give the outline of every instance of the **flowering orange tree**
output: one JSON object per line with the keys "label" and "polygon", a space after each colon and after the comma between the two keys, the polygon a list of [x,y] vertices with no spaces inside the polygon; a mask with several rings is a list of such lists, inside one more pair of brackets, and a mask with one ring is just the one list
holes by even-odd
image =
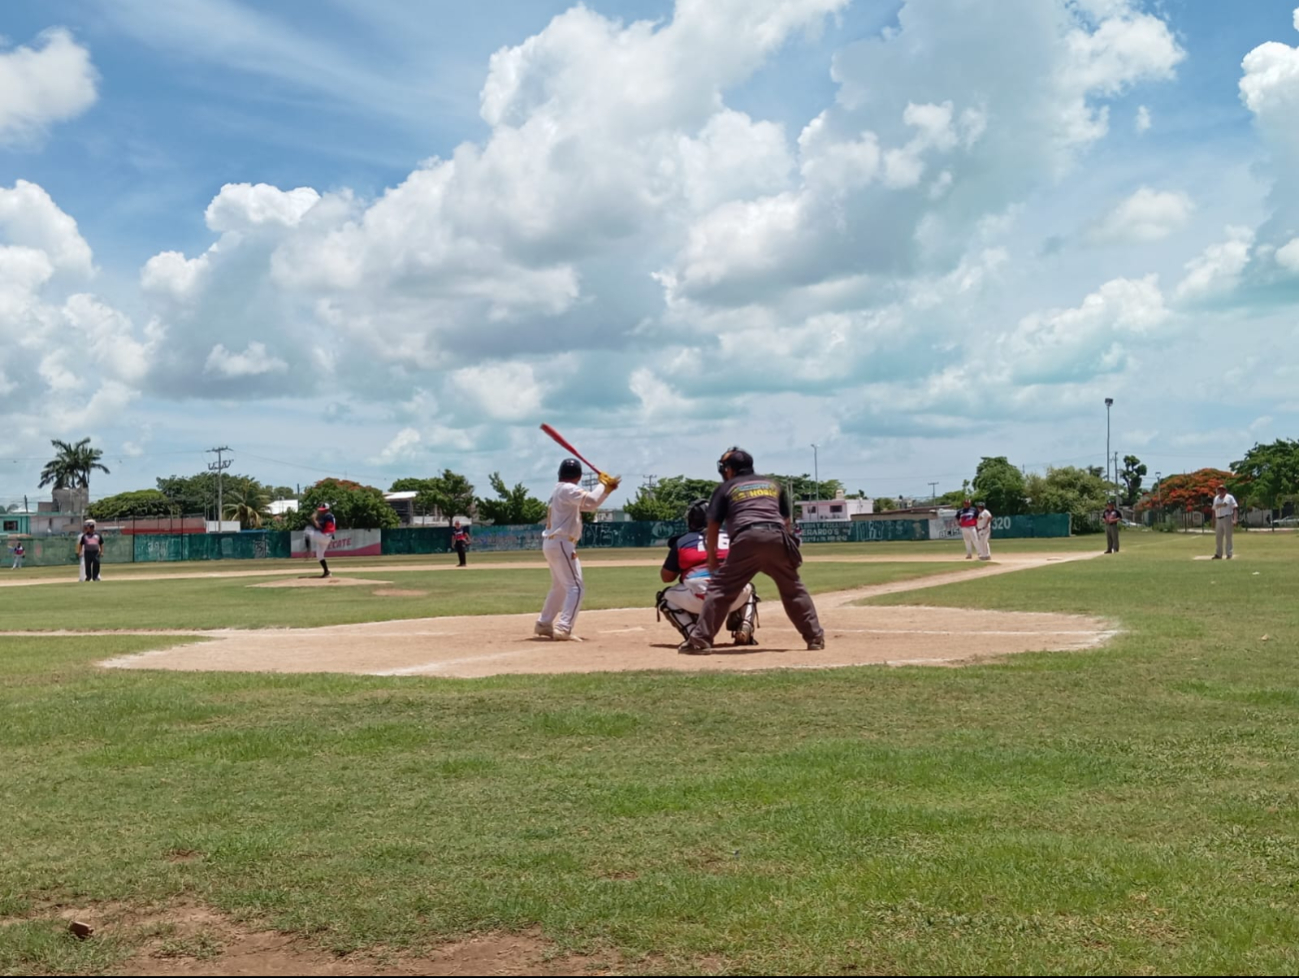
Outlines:
{"label": "flowering orange tree", "polygon": [[1235,478],[1231,472],[1214,468],[1205,468],[1191,473],[1165,476],[1142,499],[1138,505],[1138,509],[1152,509],[1156,511],[1199,511],[1209,516],[1212,511],[1212,501],[1220,483],[1231,483]]}

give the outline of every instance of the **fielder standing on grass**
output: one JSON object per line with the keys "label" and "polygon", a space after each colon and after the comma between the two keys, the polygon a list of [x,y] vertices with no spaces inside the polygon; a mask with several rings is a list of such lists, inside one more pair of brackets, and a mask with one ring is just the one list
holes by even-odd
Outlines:
{"label": "fielder standing on grass", "polygon": [[468,531],[459,520],[455,520],[452,532],[453,549],[458,556],[458,566],[464,568],[467,564],[466,555],[470,540]]}
{"label": "fielder standing on grass", "polygon": [[958,512],[957,517],[966,549],[966,560],[972,559],[977,553],[981,553],[978,541],[978,511],[972,504],[971,499],[965,499],[961,508]]}
{"label": "fielder standing on grass", "polygon": [[95,520],[87,519],[83,526],[83,531],[78,540],[76,548],[76,553],[83,566],[84,582],[100,582],[100,565],[103,542],[103,537],[97,532]]}
{"label": "fielder standing on grass", "polygon": [[993,515],[984,502],[976,503],[977,513],[977,534],[978,556],[981,561],[991,561],[990,541],[992,529]]}
{"label": "fielder standing on grass", "polygon": [[[752,456],[739,448],[730,448],[720,458],[717,469],[724,479],[708,504],[706,540],[708,568],[712,574],[700,618],[679,650],[682,654],[709,655],[713,640],[736,600],[758,572],[768,574],[776,584],[786,613],[806,642],[808,650],[825,649],[825,638],[813,601],[797,573],[803,558],[791,528],[792,509],[788,495],[776,480],[755,474]],[[724,563],[720,559],[719,542],[723,527],[730,539],[730,550]]]}
{"label": "fielder standing on grass", "polygon": [[1217,493],[1212,502],[1215,525],[1215,556],[1211,559],[1222,559],[1224,555],[1226,559],[1233,559],[1233,532],[1237,519],[1238,505],[1236,500],[1227,490],[1225,484],[1217,485]]}
{"label": "fielder standing on grass", "polygon": [[552,584],[541,613],[535,624],[534,634],[560,641],[573,640],[573,630],[584,592],[582,569],[576,554],[576,546],[582,534],[582,513],[596,511],[620,484],[620,479],[599,473],[603,489],[599,495],[587,492],[578,485],[582,475],[582,464],[574,457],[561,462],[558,473],[559,481],[549,500],[547,521],[543,536],[543,551],[550,569]]}
{"label": "fielder standing on grass", "polygon": [[1105,526],[1107,541],[1107,548],[1105,554],[1118,553],[1120,549],[1120,543],[1119,536],[1121,515],[1112,501],[1107,504],[1102,516],[1102,520]]}
{"label": "fielder standing on grass", "polygon": [[329,503],[323,503],[311,517],[312,526],[307,530],[308,544],[322,568],[322,579],[331,577],[326,558],[327,552],[334,539],[337,525]]}

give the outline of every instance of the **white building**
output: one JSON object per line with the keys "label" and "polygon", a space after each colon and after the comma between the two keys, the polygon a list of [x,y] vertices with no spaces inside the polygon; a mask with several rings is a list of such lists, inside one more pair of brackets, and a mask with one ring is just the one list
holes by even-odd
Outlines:
{"label": "white building", "polygon": [[801,522],[834,521],[849,521],[856,517],[874,514],[873,499],[847,498],[841,489],[832,500],[798,501],[794,504],[798,510],[797,519]]}

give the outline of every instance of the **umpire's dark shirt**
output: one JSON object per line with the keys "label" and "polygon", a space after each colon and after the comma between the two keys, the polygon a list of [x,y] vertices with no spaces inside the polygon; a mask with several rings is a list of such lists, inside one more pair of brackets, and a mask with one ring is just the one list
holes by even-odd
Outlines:
{"label": "umpire's dark shirt", "polygon": [[791,513],[790,501],[780,483],[768,477],[751,474],[735,477],[721,484],[715,491],[709,504],[708,520],[723,524],[730,537],[735,538],[745,528],[757,523],[774,523],[783,525]]}

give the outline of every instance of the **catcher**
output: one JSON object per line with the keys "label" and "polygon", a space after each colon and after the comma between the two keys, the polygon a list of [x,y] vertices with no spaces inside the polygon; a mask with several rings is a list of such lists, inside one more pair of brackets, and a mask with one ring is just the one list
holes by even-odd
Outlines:
{"label": "catcher", "polygon": [[[691,503],[686,514],[688,533],[669,540],[669,551],[660,572],[663,583],[677,582],[673,587],[657,592],[656,609],[660,617],[665,615],[686,641],[703,610],[705,595],[713,576],[708,563],[708,551],[706,539],[708,500],[698,499]],[[757,645],[754,634],[758,625],[757,606],[759,599],[752,584],[748,582],[730,606],[726,626],[736,646]],[[724,561],[729,550],[729,540],[725,532],[720,532],[717,545],[717,560]]]}

